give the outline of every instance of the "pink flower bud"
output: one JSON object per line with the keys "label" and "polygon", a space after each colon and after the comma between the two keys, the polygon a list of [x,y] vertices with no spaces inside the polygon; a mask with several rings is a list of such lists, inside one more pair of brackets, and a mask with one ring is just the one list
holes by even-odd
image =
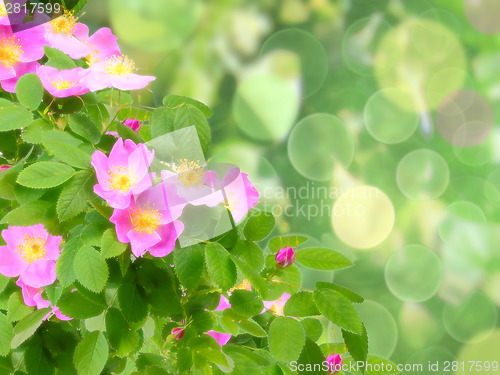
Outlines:
{"label": "pink flower bud", "polygon": [[0,172],[11,168],[11,166],[7,165],[1,165],[0,168]]}
{"label": "pink flower bud", "polygon": [[141,126],[138,120],[136,119],[128,119],[124,121],[123,124],[129,127],[136,133],[138,133]]}
{"label": "pink flower bud", "polygon": [[171,332],[172,336],[176,339],[178,340],[182,339],[185,333],[185,332],[184,328],[180,327],[176,328],[174,328]]}
{"label": "pink flower bud", "polygon": [[326,358],[326,362],[328,363],[328,369],[327,373],[330,374],[336,374],[340,372],[342,370],[343,360],[339,354],[332,354]]}
{"label": "pink flower bud", "polygon": [[278,251],[275,258],[277,263],[280,267],[287,267],[291,265],[294,262],[295,258],[295,253],[292,247],[287,247]]}

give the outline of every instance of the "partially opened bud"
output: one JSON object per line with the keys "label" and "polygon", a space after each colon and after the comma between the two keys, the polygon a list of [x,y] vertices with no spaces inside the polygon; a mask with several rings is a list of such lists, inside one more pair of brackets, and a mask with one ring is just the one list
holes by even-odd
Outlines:
{"label": "partially opened bud", "polygon": [[141,125],[140,126],[139,120],[135,119],[128,119],[123,122],[124,124],[125,125],[129,127],[136,133],[138,133]]}
{"label": "partially opened bud", "polygon": [[295,258],[295,253],[292,247],[287,247],[278,251],[275,258],[277,263],[280,267],[287,267],[291,265],[294,262]]}
{"label": "partially opened bud", "polygon": [[179,327],[172,329],[171,333],[174,338],[178,340],[182,339],[185,333],[185,332],[184,328],[180,327]]}
{"label": "partially opened bud", "polygon": [[0,172],[11,168],[11,166],[7,165],[0,165]]}
{"label": "partially opened bud", "polygon": [[343,360],[339,354],[332,354],[326,358],[326,362],[328,363],[328,368],[327,373],[330,374],[335,374],[339,373],[342,369]]}

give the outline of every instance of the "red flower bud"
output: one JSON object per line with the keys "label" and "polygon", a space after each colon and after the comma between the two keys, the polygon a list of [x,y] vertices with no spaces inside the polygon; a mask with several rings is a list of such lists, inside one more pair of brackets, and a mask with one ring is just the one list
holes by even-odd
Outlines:
{"label": "red flower bud", "polygon": [[11,166],[7,165],[1,165],[0,168],[0,172],[11,168]]}
{"label": "red flower bud", "polygon": [[177,327],[172,330],[171,333],[174,338],[178,340],[182,339],[185,333],[185,329],[181,327]]}
{"label": "red flower bud", "polygon": [[291,265],[294,262],[295,258],[295,253],[292,247],[287,247],[278,251],[275,258],[277,263],[280,267],[287,267]]}

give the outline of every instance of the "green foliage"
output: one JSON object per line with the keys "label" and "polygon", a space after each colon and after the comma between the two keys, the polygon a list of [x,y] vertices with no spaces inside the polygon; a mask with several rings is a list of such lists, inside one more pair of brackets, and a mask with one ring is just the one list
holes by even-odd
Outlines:
{"label": "green foliage", "polygon": [[207,270],[209,275],[216,285],[226,291],[235,285],[237,274],[236,267],[228,252],[224,247],[217,243],[208,243],[205,247],[205,258]]}
{"label": "green foliage", "polygon": [[238,314],[244,317],[250,317],[259,314],[263,310],[264,306],[261,300],[260,300],[255,292],[246,290],[235,290],[231,295],[229,299],[230,304],[232,309]]}
{"label": "green foliage", "polygon": [[83,241],[78,237],[74,237],[65,244],[63,249],[56,263],[56,274],[62,286],[69,286],[76,278],[74,267],[74,260],[77,252],[83,245]]}
{"label": "green foliage", "polygon": [[24,186],[32,188],[51,188],[60,185],[70,179],[75,173],[74,169],[65,164],[48,161],[42,161],[33,164],[23,170],[19,175],[17,182]]}
{"label": "green foliage", "polygon": [[44,48],[45,54],[48,59],[47,63],[45,65],[53,67],[59,69],[57,70],[71,69],[76,67],[75,62],[67,55],[58,49],[45,46]]}
{"label": "green foliage", "polygon": [[244,234],[247,239],[253,241],[259,241],[264,239],[271,233],[275,226],[275,219],[273,215],[267,212],[263,211],[259,211],[251,214],[244,228]]}
{"label": "green foliage", "polygon": [[106,339],[102,332],[94,331],[83,338],[83,339],[77,346],[75,351],[73,360],[78,373],[78,375],[99,375],[105,366],[109,352],[108,344]]}
{"label": "green foliage", "polygon": [[311,293],[306,291],[299,291],[299,292],[290,297],[290,298],[286,303],[284,307],[284,314],[288,316],[297,317],[302,317],[314,315],[320,315],[315,303],[314,302],[313,297]]}
{"label": "green foliage", "polygon": [[29,125],[33,122],[33,116],[31,112],[22,106],[16,105],[6,100],[1,99],[0,102],[0,132],[4,132],[25,127]]}
{"label": "green foliage", "polygon": [[182,104],[177,110],[173,125],[175,131],[184,128],[195,126],[203,152],[206,154],[208,150],[210,144],[211,138],[211,134],[209,125],[207,119],[201,111],[195,107],[189,104]]}
{"label": "green foliage", "polygon": [[100,141],[101,137],[101,131],[100,126],[93,121],[88,115],[81,113],[76,114],[68,115],[68,124],[72,131],[80,136],[84,138],[92,143],[96,144]]}
{"label": "green foliage", "polygon": [[50,375],[54,373],[54,365],[50,358],[50,354],[40,346],[31,346],[26,350],[25,355],[25,361],[28,374],[32,375]]}
{"label": "green foliage", "polygon": [[88,319],[100,315],[107,306],[104,296],[101,294],[96,294],[79,290],[67,291],[61,296],[58,302],[58,306],[63,314],[72,318],[81,319]]}
{"label": "green foliage", "polygon": [[119,287],[118,292],[118,299],[121,310],[126,320],[135,323],[140,321],[144,319],[147,315],[148,311],[148,307],[147,303],[145,299],[145,294],[143,289],[139,286],[132,283],[124,283]]}
{"label": "green foliage", "polygon": [[119,357],[123,357],[129,355],[137,346],[140,338],[138,333],[130,328],[128,324],[119,310],[115,308],[111,308],[106,314],[106,330],[110,344],[116,350]]}
{"label": "green foliage", "polygon": [[56,209],[58,217],[61,222],[70,219],[84,210],[92,196],[94,181],[94,174],[88,170],[76,172],[72,178],[64,187],[58,199]]}
{"label": "green foliage", "polygon": [[114,230],[110,228],[104,231],[101,241],[101,257],[105,259],[113,258],[122,254],[127,248],[127,244],[119,242],[117,238]]}
{"label": "green foliage", "polygon": [[174,259],[175,271],[180,281],[185,288],[193,288],[199,280],[203,272],[204,256],[202,248],[198,245],[194,245],[181,249],[176,249],[174,252]]}
{"label": "green foliage", "polygon": [[353,265],[351,260],[341,254],[330,249],[322,248],[309,248],[296,251],[295,256],[295,261],[309,268],[321,270],[335,270],[350,267]]}
{"label": "green foliage", "polygon": [[274,356],[277,359],[284,362],[296,361],[302,351],[306,337],[302,325],[295,319],[287,317],[277,317],[271,324],[269,328],[269,347],[271,352]]}
{"label": "green foliage", "polygon": [[297,373],[301,375],[312,374],[320,375],[324,374],[324,371],[315,369],[308,369],[308,365],[320,364],[324,362],[325,358],[321,350],[317,344],[312,340],[308,337],[307,337],[303,348],[297,361],[297,366],[300,370]]}
{"label": "green foliage", "polygon": [[11,346],[11,342],[14,336],[12,324],[8,321],[6,316],[2,313],[0,313],[0,356],[4,356],[10,353]]}
{"label": "green foliage", "polygon": [[277,236],[270,239],[267,245],[269,250],[272,252],[276,252],[281,249],[289,246],[294,248],[308,241],[308,237],[304,236],[296,235],[292,235],[288,236]]}
{"label": "green foliage", "polygon": [[101,258],[99,252],[91,246],[84,246],[79,249],[74,258],[73,266],[77,280],[85,287],[96,293],[100,292],[105,286],[109,273],[106,261]]}
{"label": "green foliage", "polygon": [[25,304],[22,296],[20,292],[12,293],[8,300],[7,311],[7,320],[10,322],[16,322],[20,320],[31,313],[33,309]]}
{"label": "green foliage", "polygon": [[43,96],[43,87],[40,80],[37,75],[33,73],[28,73],[19,78],[15,89],[17,97],[20,103],[27,108],[31,110],[37,109],[41,103]]}
{"label": "green foliage", "polygon": [[361,320],[358,313],[348,298],[341,294],[331,289],[320,289],[313,292],[314,300],[319,311],[334,324],[338,325],[346,330],[354,333],[361,334],[363,330]]}
{"label": "green foliage", "polygon": [[342,330],[342,335],[344,339],[344,342],[350,354],[355,361],[359,361],[364,362],[367,360],[368,352],[368,338],[365,326],[363,323],[362,328],[362,334],[355,334],[346,330]]}
{"label": "green foliage", "polygon": [[48,139],[43,142],[44,147],[60,161],[79,169],[86,169],[90,167],[91,156],[89,154],[74,146],[63,142]]}
{"label": "green foliage", "polygon": [[50,312],[51,308],[45,308],[33,312],[28,315],[18,322],[14,329],[14,336],[10,342],[11,344],[11,348],[14,349],[21,345],[25,341],[32,336],[35,331],[39,328],[42,323],[44,317]]}

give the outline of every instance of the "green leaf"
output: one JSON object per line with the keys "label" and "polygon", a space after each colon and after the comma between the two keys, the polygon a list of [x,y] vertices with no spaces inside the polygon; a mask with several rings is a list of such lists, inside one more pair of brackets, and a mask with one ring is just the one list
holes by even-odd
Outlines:
{"label": "green leaf", "polygon": [[320,270],[334,270],[346,268],[353,266],[352,261],[343,255],[333,250],[325,248],[309,248],[296,251],[295,256],[295,261],[309,268]]}
{"label": "green leaf", "polygon": [[296,247],[301,244],[306,242],[310,239],[308,237],[299,235],[290,235],[288,236],[277,236],[270,239],[267,245],[269,250],[272,252],[276,252],[281,249],[287,247]]}
{"label": "green leaf", "polygon": [[43,119],[37,119],[22,133],[22,137],[23,141],[29,143],[34,144],[38,144],[42,143],[45,133],[53,130],[54,126],[50,123]]}
{"label": "green leaf", "polygon": [[238,240],[231,252],[232,254],[237,256],[249,266],[257,272],[261,271],[264,265],[264,255],[262,251],[258,245],[253,242],[241,240]]}
{"label": "green leaf", "polygon": [[108,359],[109,350],[107,341],[102,332],[97,331],[93,331],[85,337],[83,339],[76,347],[73,359],[78,375],[100,375]]}
{"label": "green leaf", "polygon": [[324,375],[325,371],[322,369],[318,369],[313,366],[322,364],[326,360],[319,346],[308,337],[306,337],[305,345],[304,346],[297,361],[297,365],[298,369],[297,374],[302,375]]}
{"label": "green leaf", "polygon": [[14,336],[12,324],[8,322],[7,318],[4,314],[0,312],[0,356],[6,356],[10,352],[11,348],[11,342]]}
{"label": "green leaf", "polygon": [[36,110],[41,103],[43,96],[43,87],[41,81],[35,73],[28,73],[20,77],[16,85],[15,90],[18,99],[21,104],[27,108],[31,110]]}
{"label": "green leaf", "polygon": [[250,282],[252,286],[260,295],[265,301],[268,297],[268,286],[266,281],[250,266],[236,257],[231,254],[231,258],[241,272],[245,277]]}
{"label": "green leaf", "polygon": [[297,360],[303,348],[305,341],[305,334],[300,322],[292,318],[279,316],[274,319],[269,328],[269,334],[268,338],[269,348],[274,357],[280,361],[289,362]]}
{"label": "green leaf", "polygon": [[107,306],[105,298],[102,294],[98,294],[77,290],[73,292],[68,291],[61,296],[58,302],[58,307],[63,314],[72,318],[79,319],[87,319],[101,314]]}
{"label": "green leaf", "polygon": [[163,102],[164,106],[170,109],[174,109],[179,107],[183,104],[189,104],[195,107],[199,110],[204,114],[206,118],[210,118],[213,113],[209,107],[202,103],[194,99],[188,97],[177,95],[169,95],[163,98]]}
{"label": "green leaf", "polygon": [[14,349],[20,345],[26,340],[33,335],[38,328],[42,323],[43,319],[51,310],[51,308],[44,308],[33,312],[18,322],[14,329],[14,336],[11,342],[11,348]]}
{"label": "green leaf", "polygon": [[264,239],[271,233],[274,228],[276,223],[273,215],[265,211],[259,211],[249,216],[248,220],[244,228],[244,234],[247,239],[253,241],[259,241]]}
{"label": "green leaf", "polygon": [[207,332],[208,331],[212,329],[215,322],[215,318],[212,312],[201,310],[196,310],[192,315],[192,323],[199,333]]}
{"label": "green leaf", "polygon": [[210,145],[211,137],[211,133],[209,125],[205,116],[200,110],[193,106],[189,104],[184,104],[179,107],[174,122],[174,126],[175,130],[177,130],[191,126],[195,125],[203,153],[206,154]]}
{"label": "green leaf", "polygon": [[358,303],[362,303],[365,299],[359,295],[351,290],[337,284],[332,283],[328,282],[323,282],[319,281],[315,283],[316,289],[323,289],[325,288],[334,290],[342,294],[348,298],[353,302]]}
{"label": "green leaf", "polygon": [[233,310],[238,314],[244,317],[250,317],[259,314],[264,308],[262,300],[258,298],[258,296],[254,291],[244,290],[239,289],[233,291],[230,296],[229,301]]}
{"label": "green leaf", "polygon": [[47,140],[42,143],[48,151],[52,154],[60,161],[80,169],[86,169],[91,167],[91,156],[87,153],[76,147],[59,141]]}
{"label": "green leaf", "polygon": [[321,315],[317,308],[311,293],[306,291],[300,291],[290,297],[285,304],[284,309],[284,314],[288,316],[297,317],[304,317],[314,315]]}
{"label": "green leaf", "polygon": [[106,261],[100,257],[99,251],[90,246],[83,246],[76,254],[73,265],[75,273],[77,279],[83,286],[96,293],[100,292],[104,287],[109,275],[108,267]]}
{"label": "green leaf", "polygon": [[244,332],[251,334],[252,336],[259,337],[266,337],[267,335],[265,330],[257,323],[252,319],[250,317],[249,319],[245,319],[237,320],[235,322],[237,326],[241,328]]}
{"label": "green leaf", "polygon": [[32,188],[49,188],[57,186],[69,180],[75,173],[74,169],[65,164],[55,162],[43,161],[32,164],[23,170],[19,175],[17,181],[21,185]]}
{"label": "green leaf", "polygon": [[193,288],[199,280],[203,271],[204,257],[203,251],[198,244],[184,248],[176,249],[174,251],[174,269],[182,285],[186,288]]}
{"label": "green leaf", "polygon": [[24,356],[25,360],[26,368],[29,375],[54,375],[54,366],[50,359],[47,356],[47,350],[40,346],[31,346],[27,348]]}
{"label": "green leaf", "polygon": [[67,55],[63,52],[55,48],[47,47],[49,46],[44,46],[45,55],[47,56],[48,60],[45,65],[53,67],[59,69],[57,70],[71,69],[76,67],[75,62]]}
{"label": "green leaf", "polygon": [[33,121],[33,116],[31,112],[25,108],[17,105],[5,105],[7,101],[2,101],[0,104],[0,132],[4,132],[29,126]]}
{"label": "green leaf", "polygon": [[313,292],[314,299],[319,311],[328,319],[333,323],[346,330],[358,334],[362,334],[362,324],[358,313],[348,298],[341,294],[331,289],[320,289]]}
{"label": "green leaf", "polygon": [[16,208],[3,217],[0,223],[4,223],[15,226],[26,226],[38,224],[42,220],[46,217],[47,211],[51,208],[52,204],[48,202],[42,201],[37,201],[28,203]]}
{"label": "green leaf", "polygon": [[138,144],[140,143],[144,143],[144,140],[129,127],[121,123],[116,123],[116,125],[117,131],[119,135],[123,140],[127,139],[131,139],[134,143]]}
{"label": "green leaf", "polygon": [[321,322],[317,319],[315,318],[306,318],[301,320],[301,322],[305,331],[307,337],[311,338],[313,341],[317,341],[319,339],[323,332],[323,326]]}
{"label": "green leaf", "polygon": [[64,131],[54,130],[49,130],[51,131],[47,131],[43,134],[43,138],[42,142],[49,141],[56,141],[68,144],[77,147],[83,144],[83,142],[75,137],[69,133]]}
{"label": "green leaf", "polygon": [[[387,359],[373,355],[368,355],[367,360],[367,366],[357,367],[355,363],[352,369],[358,369],[358,371],[353,371],[353,373],[357,375],[363,373],[367,375],[395,375],[400,373],[397,369],[397,365],[393,362]],[[344,364],[350,368],[350,364],[355,361],[353,358],[349,357],[344,359]]]}
{"label": "green leaf", "polygon": [[10,295],[8,302],[7,315],[7,320],[10,322],[16,322],[28,315],[33,311],[32,307],[26,305],[20,292],[16,292]]}
{"label": "green leaf", "polygon": [[116,234],[114,229],[108,228],[103,234],[101,241],[101,257],[104,259],[112,258],[121,255],[127,248],[127,244],[122,243],[118,241]]}
{"label": "green leaf", "polygon": [[211,278],[217,286],[226,291],[235,285],[237,274],[236,267],[230,256],[230,255],[224,247],[217,243],[208,243],[205,247],[206,264],[208,273]]}
{"label": "green leaf", "polygon": [[106,330],[109,341],[112,347],[116,349],[118,357],[122,357],[126,356],[136,348],[139,342],[139,336],[137,332],[130,329],[121,312],[115,308],[111,308],[106,314]]}
{"label": "green leaf", "polygon": [[71,180],[63,189],[58,199],[56,209],[59,220],[62,222],[75,216],[84,210],[93,195],[94,175],[90,170],[77,171]]}
{"label": "green leaf", "polygon": [[228,344],[222,348],[223,352],[230,356],[234,353],[238,353],[250,359],[255,363],[260,366],[266,367],[270,365],[270,360],[265,357],[257,353],[257,351],[249,350],[240,346]]}
{"label": "green leaf", "polygon": [[68,116],[68,124],[71,130],[77,134],[95,144],[99,142],[101,138],[101,125],[96,124],[89,116],[83,113],[77,113]]}
{"label": "green leaf", "polygon": [[62,251],[56,263],[56,275],[60,282],[63,287],[69,286],[76,278],[76,276],[73,265],[75,256],[78,250],[83,246],[83,242],[80,237],[74,237],[65,243]]}
{"label": "green leaf", "polygon": [[147,316],[148,310],[148,306],[145,300],[144,293],[143,289],[139,286],[131,283],[125,283],[120,286],[118,290],[118,299],[120,307],[124,317],[128,321],[134,322],[138,322],[142,320]]}
{"label": "green leaf", "polygon": [[342,329],[342,335],[347,349],[354,360],[364,362],[367,360],[368,352],[368,338],[365,326],[363,323],[362,328],[362,334],[358,335]]}
{"label": "green leaf", "polygon": [[175,130],[174,125],[175,116],[175,112],[171,109],[167,108],[163,108],[159,107],[161,108],[156,108],[153,112],[152,116],[151,131],[151,135],[152,139],[163,136],[163,135]]}

